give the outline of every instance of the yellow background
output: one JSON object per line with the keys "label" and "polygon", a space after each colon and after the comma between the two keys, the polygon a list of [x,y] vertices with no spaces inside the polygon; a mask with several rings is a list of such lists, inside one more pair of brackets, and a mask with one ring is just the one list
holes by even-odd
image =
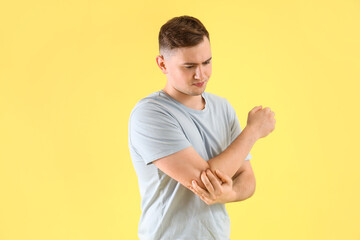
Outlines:
{"label": "yellow background", "polygon": [[172,17],[186,15],[197,17],[203,22],[210,34],[213,62],[213,73],[206,91],[226,97],[235,108],[242,127],[246,126],[247,112],[256,105],[268,106],[275,112],[276,128],[268,137],[259,140],[251,150],[253,167],[257,182],[255,194],[248,200],[227,205],[232,224],[231,239],[261,240],[266,239],[328,239],[360,240],[359,114],[360,44],[360,2],[356,0],[321,1],[307,0],[285,1],[102,1],[37,1],[1,1],[0,9],[0,240],[54,240],[137,239],[137,227],[140,215],[140,198],[137,180],[128,151],[127,128],[129,114],[136,102],[151,93],[163,88],[167,79],[156,66],[155,58],[158,53],[158,33],[161,26]]}

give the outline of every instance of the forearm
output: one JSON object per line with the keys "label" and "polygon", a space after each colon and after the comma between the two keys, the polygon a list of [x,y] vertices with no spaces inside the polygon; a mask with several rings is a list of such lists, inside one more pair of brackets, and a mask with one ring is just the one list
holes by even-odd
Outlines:
{"label": "forearm", "polygon": [[241,173],[233,180],[233,191],[235,192],[234,196],[235,198],[230,202],[235,202],[244,200],[250,197],[254,194],[255,190],[255,178],[253,172],[249,172],[245,171]]}
{"label": "forearm", "polygon": [[237,171],[242,165],[246,157],[257,140],[257,137],[254,131],[250,127],[245,127],[238,137],[220,154],[215,157],[211,159],[207,162],[209,164],[210,168],[213,172],[218,169],[229,176],[229,177],[233,177]]}

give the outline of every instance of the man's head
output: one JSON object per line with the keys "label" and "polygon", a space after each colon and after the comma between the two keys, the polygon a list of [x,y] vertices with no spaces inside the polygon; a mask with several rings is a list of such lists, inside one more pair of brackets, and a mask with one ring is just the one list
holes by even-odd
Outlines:
{"label": "man's head", "polygon": [[[159,49],[160,55],[156,57],[157,63],[163,73],[167,75],[167,82],[165,89],[176,94],[182,94],[194,96],[200,95],[205,89],[207,83],[211,75],[212,70],[211,59],[211,49],[210,45],[209,34],[203,24],[196,18],[188,16],[182,16],[173,18],[166,22],[161,28],[159,34]],[[194,85],[197,83],[204,83],[200,84]]]}

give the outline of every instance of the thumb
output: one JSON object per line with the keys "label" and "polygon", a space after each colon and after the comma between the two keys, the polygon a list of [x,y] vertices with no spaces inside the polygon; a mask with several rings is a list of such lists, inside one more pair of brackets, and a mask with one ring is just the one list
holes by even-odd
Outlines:
{"label": "thumb", "polygon": [[217,175],[223,183],[227,183],[230,182],[231,179],[228,177],[230,176],[228,176],[220,171],[221,170],[216,169],[215,171]]}

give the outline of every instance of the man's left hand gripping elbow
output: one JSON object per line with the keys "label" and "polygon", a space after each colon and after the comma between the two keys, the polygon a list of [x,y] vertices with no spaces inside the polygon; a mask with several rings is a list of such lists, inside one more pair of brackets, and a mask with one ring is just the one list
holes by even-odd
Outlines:
{"label": "man's left hand gripping elbow", "polygon": [[201,179],[206,188],[207,189],[202,188],[198,185],[196,181],[193,181],[191,190],[201,198],[206,204],[210,205],[216,203],[225,203],[241,201],[251,197],[255,191],[255,177],[253,172],[249,161],[247,161],[243,168],[232,178],[224,174],[216,169],[214,174],[210,169],[201,173]]}

